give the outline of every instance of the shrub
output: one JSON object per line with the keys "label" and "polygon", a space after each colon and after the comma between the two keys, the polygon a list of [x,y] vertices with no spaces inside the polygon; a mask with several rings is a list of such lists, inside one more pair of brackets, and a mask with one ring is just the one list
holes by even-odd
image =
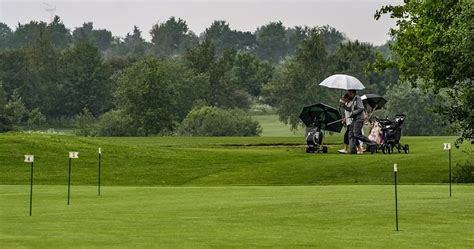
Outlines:
{"label": "shrub", "polygon": [[32,129],[38,129],[44,127],[47,123],[45,115],[41,112],[39,108],[35,108],[29,113],[28,118],[28,126]]}
{"label": "shrub", "polygon": [[247,115],[243,111],[235,109],[227,110],[216,107],[208,106],[203,106],[201,107],[197,107],[192,110],[178,127],[177,132],[179,135],[194,136],[258,136],[261,132],[261,128],[258,122],[253,120]]}
{"label": "shrub", "polygon": [[467,155],[468,153],[468,159],[462,164],[457,163],[453,176],[454,182],[461,183],[474,183],[474,154],[472,150],[466,151]]}
{"label": "shrub", "polygon": [[76,121],[76,126],[77,130],[76,134],[78,135],[87,136],[95,136],[96,134],[96,129],[95,124],[96,120],[95,118],[87,107],[86,106],[78,116],[77,114]]}
{"label": "shrub", "polygon": [[112,110],[102,115],[99,120],[97,131],[98,136],[134,136],[139,135],[139,131],[137,130],[133,124],[133,120],[131,117],[121,110]]}

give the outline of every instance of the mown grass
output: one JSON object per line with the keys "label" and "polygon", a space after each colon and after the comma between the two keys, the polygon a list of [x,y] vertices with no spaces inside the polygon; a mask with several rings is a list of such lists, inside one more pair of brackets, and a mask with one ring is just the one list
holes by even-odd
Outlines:
{"label": "mown grass", "polygon": [[[332,145],[328,154],[305,154],[305,138],[297,137],[282,138],[278,137],[228,137],[213,138],[185,137],[113,138],[87,138],[65,135],[46,135],[11,133],[0,135],[0,184],[24,184],[29,182],[29,168],[23,161],[23,154],[35,154],[35,181],[39,184],[67,184],[68,151],[80,151],[80,158],[73,161],[73,184],[92,185],[97,182],[97,148],[102,147],[103,151],[102,160],[102,177],[104,185],[141,186],[190,185],[195,186],[244,185],[316,185],[339,184],[390,184],[393,163],[398,163],[400,171],[400,182],[406,184],[442,183],[447,181],[447,152],[442,150],[442,143],[455,141],[455,137],[404,137],[403,142],[411,145],[411,153],[388,155],[381,154],[351,155],[340,155],[335,151],[340,148],[340,138],[328,136],[326,142]],[[460,149],[453,149],[453,166],[465,160],[466,156]],[[465,147],[472,146],[466,143]]]}
{"label": "mown grass", "polygon": [[285,186],[247,187],[104,187],[102,197],[96,196],[96,187],[72,186],[71,206],[66,205],[67,186],[35,186],[33,217],[28,217],[29,186],[18,185],[14,186],[0,185],[0,244],[2,249],[15,248],[257,248],[471,248],[474,243],[474,197],[473,186],[454,186],[454,196],[449,198],[446,186],[404,185],[399,188],[400,231],[396,232],[393,193],[393,186],[305,186],[293,187]]}

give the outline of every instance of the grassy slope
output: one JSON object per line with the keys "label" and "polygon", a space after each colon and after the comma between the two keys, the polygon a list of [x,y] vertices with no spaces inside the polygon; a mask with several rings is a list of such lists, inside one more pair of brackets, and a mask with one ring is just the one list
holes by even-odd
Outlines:
{"label": "grassy slope", "polygon": [[[0,134],[0,184],[24,184],[29,182],[29,167],[22,162],[24,154],[35,154],[36,160],[35,181],[39,184],[67,184],[68,151],[80,151],[80,159],[73,161],[73,184],[91,185],[96,183],[97,156],[96,151],[99,146],[103,148],[103,182],[107,185],[138,186],[167,185],[192,185],[205,186],[228,185],[276,185],[353,184],[387,184],[391,182],[392,163],[399,163],[401,183],[438,183],[445,182],[447,178],[447,154],[440,145],[444,142],[453,142],[455,137],[407,137],[402,140],[411,145],[412,154],[376,155],[340,155],[335,152],[339,145],[331,148],[329,154],[304,154],[304,140],[300,137],[281,138],[277,137],[233,138],[192,138],[162,137],[140,138],[85,138],[73,136],[21,134]],[[453,165],[464,160],[465,154],[459,150],[453,149]],[[329,137],[325,140],[331,144],[340,141],[339,137]],[[241,146],[243,145],[266,145],[264,146]]]}
{"label": "grassy slope", "polygon": [[72,187],[71,207],[66,205],[66,186],[35,186],[33,217],[28,216],[28,186],[11,186],[1,185],[0,190],[0,248],[216,248],[253,248],[257,247],[276,248],[316,247],[325,248],[473,248],[474,196],[471,186],[455,186],[453,198],[448,198],[446,186],[401,186],[399,190],[400,224],[401,231],[395,232],[393,197],[393,186],[387,186],[245,187],[105,187],[101,197],[95,196],[95,187]]}

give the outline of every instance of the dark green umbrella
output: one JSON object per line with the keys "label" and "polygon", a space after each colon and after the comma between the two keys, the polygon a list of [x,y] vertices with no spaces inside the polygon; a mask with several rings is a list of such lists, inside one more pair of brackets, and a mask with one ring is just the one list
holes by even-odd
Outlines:
{"label": "dark green umbrella", "polygon": [[366,94],[362,96],[361,97],[362,101],[365,106],[369,106],[373,109],[381,109],[387,102],[387,100],[383,97],[377,94]]}
{"label": "dark green umbrella", "polygon": [[300,118],[306,126],[310,126],[314,125],[315,121],[319,122],[321,129],[329,131],[337,132],[341,132],[342,126],[341,119],[342,119],[341,115],[337,109],[331,106],[321,103],[313,105],[304,107],[299,116]]}

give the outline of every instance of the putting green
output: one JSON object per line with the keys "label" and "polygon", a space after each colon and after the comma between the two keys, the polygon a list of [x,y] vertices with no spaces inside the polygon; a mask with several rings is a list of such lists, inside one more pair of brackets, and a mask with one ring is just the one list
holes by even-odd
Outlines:
{"label": "putting green", "polygon": [[66,205],[67,186],[34,186],[33,217],[28,216],[29,185],[0,185],[0,248],[217,248],[244,248],[253,247],[285,248],[306,247],[334,248],[471,248],[474,244],[474,185],[453,185],[453,197],[449,198],[447,185],[399,185],[400,231],[395,232],[394,195],[393,186],[368,185],[364,186],[273,186],[251,187],[103,187],[101,197],[96,196],[96,186],[72,186],[70,207]]}

